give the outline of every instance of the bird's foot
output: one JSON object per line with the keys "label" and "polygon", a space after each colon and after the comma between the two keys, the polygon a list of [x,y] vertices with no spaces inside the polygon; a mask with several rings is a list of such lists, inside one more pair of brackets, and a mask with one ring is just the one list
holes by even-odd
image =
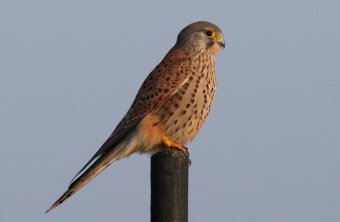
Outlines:
{"label": "bird's foot", "polygon": [[191,161],[189,153],[187,148],[180,144],[175,143],[170,140],[170,139],[165,136],[164,135],[162,139],[163,141],[163,142],[167,147],[176,149],[184,153],[188,159],[190,165],[191,165]]}
{"label": "bird's foot", "polygon": [[170,140],[170,139],[165,136],[162,139],[164,144],[168,147],[170,148],[171,147],[179,150],[185,154],[186,156],[190,156],[189,155],[188,149],[180,144],[175,143]]}

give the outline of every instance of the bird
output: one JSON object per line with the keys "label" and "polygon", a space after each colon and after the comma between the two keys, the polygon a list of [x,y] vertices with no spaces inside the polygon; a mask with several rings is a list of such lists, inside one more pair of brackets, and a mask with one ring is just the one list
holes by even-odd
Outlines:
{"label": "bird", "polygon": [[71,181],[67,190],[45,213],[57,207],[99,174],[113,162],[127,157],[134,153],[144,153],[153,154],[164,151],[165,147],[180,150],[189,157],[188,149],[184,146],[193,139],[201,128],[209,113],[216,89],[215,59],[217,54],[226,47],[221,29],[216,25],[207,21],[199,21],[190,24],[180,31],[175,44],[156,67],[151,71],[142,84],[131,106],[126,114],[116,127],[110,136]]}

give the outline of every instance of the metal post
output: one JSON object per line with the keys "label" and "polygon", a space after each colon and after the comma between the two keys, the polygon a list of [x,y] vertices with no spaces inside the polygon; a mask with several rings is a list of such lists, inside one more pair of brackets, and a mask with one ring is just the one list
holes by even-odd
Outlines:
{"label": "metal post", "polygon": [[151,157],[151,222],[188,222],[188,170],[189,164],[188,157],[182,152],[175,150],[170,150],[170,151],[158,153]]}

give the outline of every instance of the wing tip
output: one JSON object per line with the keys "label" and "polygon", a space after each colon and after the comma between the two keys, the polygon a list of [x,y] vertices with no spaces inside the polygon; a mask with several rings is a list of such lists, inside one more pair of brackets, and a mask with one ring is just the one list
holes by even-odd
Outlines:
{"label": "wing tip", "polygon": [[67,199],[74,194],[75,191],[72,189],[68,189],[53,205],[45,211],[45,214],[49,212],[60,205],[61,204]]}

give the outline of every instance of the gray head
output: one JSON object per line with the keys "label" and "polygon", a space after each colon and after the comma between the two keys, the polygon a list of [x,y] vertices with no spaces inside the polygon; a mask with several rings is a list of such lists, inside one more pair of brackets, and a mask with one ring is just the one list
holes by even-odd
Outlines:
{"label": "gray head", "polygon": [[223,48],[225,47],[225,43],[223,37],[222,31],[219,27],[212,23],[204,21],[200,21],[191,24],[185,27],[178,35],[177,41],[174,48],[183,48],[189,52],[199,52],[206,51],[211,53],[215,55]]}

